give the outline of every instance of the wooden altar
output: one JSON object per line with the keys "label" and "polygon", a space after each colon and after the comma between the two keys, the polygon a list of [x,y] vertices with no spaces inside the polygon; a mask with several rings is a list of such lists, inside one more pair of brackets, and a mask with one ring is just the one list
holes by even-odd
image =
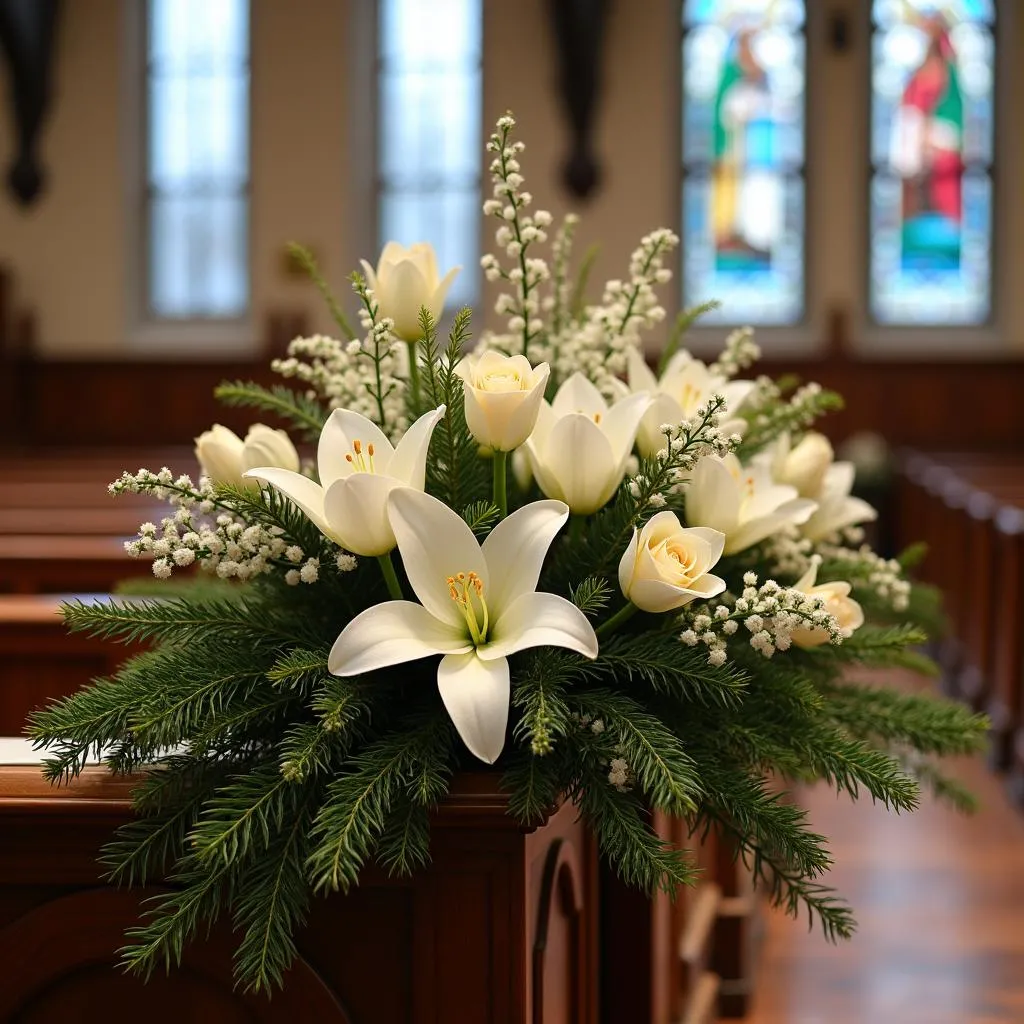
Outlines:
{"label": "wooden altar", "polygon": [[435,813],[431,866],[411,879],[393,879],[368,871],[359,887],[347,895],[314,901],[285,990],[268,999],[235,992],[229,967],[233,938],[226,924],[187,950],[181,970],[168,977],[158,974],[146,985],[114,968],[125,928],[136,920],[140,893],[115,890],[97,883],[96,850],[130,811],[129,784],[93,767],[68,788],[52,789],[31,765],[0,767],[0,1020],[14,1024],[47,1024],[102,1018],[105,1024],[179,1024],[186,1020],[361,1024],[593,1024],[597,1019],[597,864],[593,842],[569,804],[561,807],[539,829],[523,829],[513,821],[493,775],[465,776]]}

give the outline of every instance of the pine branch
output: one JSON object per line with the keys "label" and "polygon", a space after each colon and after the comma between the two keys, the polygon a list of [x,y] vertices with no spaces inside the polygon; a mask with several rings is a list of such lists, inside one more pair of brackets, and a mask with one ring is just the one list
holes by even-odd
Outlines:
{"label": "pine branch", "polygon": [[271,841],[265,851],[240,875],[232,908],[235,928],[245,931],[235,955],[234,975],[244,991],[256,993],[283,987],[285,973],[297,954],[294,934],[305,922],[310,895],[304,872],[304,865],[310,846],[309,829],[313,815],[314,793],[308,789],[305,798],[292,818]]}
{"label": "pine branch", "polygon": [[436,756],[439,741],[447,743],[448,723],[435,716],[415,725],[410,724],[379,739],[350,761],[352,769],[331,784],[316,819],[313,830],[314,846],[307,862],[307,869],[315,891],[322,892],[348,889],[357,882],[360,870],[381,837],[396,802],[405,789],[410,776],[424,760]]}
{"label": "pine branch", "polygon": [[599,849],[626,884],[653,894],[660,889],[673,895],[680,886],[694,884],[697,873],[686,852],[661,839],[650,826],[648,813],[634,793],[616,791],[598,769],[591,769],[579,794],[579,803],[582,814],[598,840]]}
{"label": "pine branch", "polygon": [[278,657],[273,666],[266,674],[268,680],[280,688],[297,689],[305,690],[328,679],[329,675],[328,662],[329,649],[325,648],[310,649],[306,648],[296,648],[288,651]]}
{"label": "pine branch", "polygon": [[698,319],[708,313],[720,308],[721,304],[718,300],[711,300],[690,307],[679,312],[674,323],[667,343],[663,349],[657,365],[657,377],[661,376],[669,362],[679,349],[684,336]]}
{"label": "pine branch", "polygon": [[580,659],[561,650],[553,651],[545,650],[543,654],[536,652],[530,656],[522,673],[514,685],[511,700],[512,706],[523,711],[514,731],[514,736],[519,742],[528,744],[533,754],[540,756],[550,753],[557,738],[565,736],[570,728],[569,709],[565,701],[565,683],[572,678],[576,662]]}
{"label": "pine branch", "polygon": [[430,860],[430,816],[428,808],[407,798],[400,798],[388,819],[380,838],[376,859],[391,875],[400,877],[412,875],[416,869],[426,866]]}
{"label": "pine branch", "polygon": [[485,535],[494,527],[501,516],[500,509],[490,501],[483,500],[471,503],[462,510],[461,515],[475,535]]}
{"label": "pine branch", "polygon": [[587,615],[593,615],[608,607],[613,591],[609,584],[603,578],[590,576],[583,580],[578,587],[570,589],[570,598],[575,605]]}
{"label": "pine branch", "polygon": [[694,761],[685,751],[681,742],[657,717],[647,712],[640,704],[623,694],[610,691],[576,692],[571,694],[568,701],[593,719],[602,718],[610,737],[614,738],[645,796],[653,807],[682,818],[695,812],[702,794],[702,787]]}
{"label": "pine branch", "polygon": [[563,786],[560,760],[555,753],[541,757],[529,751],[516,750],[511,754],[509,766],[502,780],[502,788],[510,793],[510,813],[524,824],[535,825],[543,821],[555,806]]}
{"label": "pine branch", "polygon": [[296,243],[289,243],[288,248],[289,254],[309,276],[317,288],[325,302],[336,324],[346,339],[350,341],[356,340],[357,336],[323,276],[312,252],[308,248]]}
{"label": "pine branch", "polygon": [[223,382],[214,389],[215,397],[229,407],[247,407],[274,414],[293,425],[308,440],[318,440],[328,415],[327,410],[316,400],[281,384],[275,384],[268,388],[251,381]]}

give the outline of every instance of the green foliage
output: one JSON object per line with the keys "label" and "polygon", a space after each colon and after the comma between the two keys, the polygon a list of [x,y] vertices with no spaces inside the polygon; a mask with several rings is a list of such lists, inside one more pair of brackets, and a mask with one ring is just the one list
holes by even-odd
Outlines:
{"label": "green foliage", "polygon": [[215,390],[215,396],[227,406],[251,408],[276,415],[296,428],[307,440],[316,440],[320,434],[328,414],[318,401],[283,385],[274,385],[268,388],[251,381],[235,381],[221,383]]}
{"label": "green foliage", "polygon": [[602,578],[590,576],[581,582],[578,587],[570,588],[570,596],[573,603],[586,614],[591,616],[605,609],[609,604],[613,591],[609,583]]}
{"label": "green foliage", "polygon": [[685,335],[701,316],[720,308],[721,304],[718,300],[709,300],[683,310],[679,312],[674,323],[667,342],[659,358],[657,369],[657,375],[661,376],[668,364],[679,349]]}
{"label": "green foliage", "polygon": [[500,519],[501,515],[500,509],[490,501],[476,501],[466,506],[461,513],[462,517],[470,527],[475,535],[486,535]]}

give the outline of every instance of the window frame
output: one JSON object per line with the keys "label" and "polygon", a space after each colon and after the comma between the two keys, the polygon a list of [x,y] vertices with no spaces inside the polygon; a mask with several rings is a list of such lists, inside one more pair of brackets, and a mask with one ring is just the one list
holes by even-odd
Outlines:
{"label": "window frame", "polygon": [[875,320],[871,308],[871,220],[870,191],[874,170],[871,155],[871,124],[873,97],[872,70],[872,49],[874,30],[871,0],[861,0],[856,34],[865,41],[857,57],[857,74],[864,87],[858,91],[858,127],[863,149],[858,186],[861,215],[857,241],[860,272],[858,306],[853,323],[854,352],[857,356],[895,360],[928,357],[959,361],[1010,354],[1011,346],[1005,334],[1006,318],[1005,298],[1011,286],[1009,241],[1012,233],[1005,225],[1013,199],[1003,167],[1009,156],[1006,132],[1001,130],[1012,85],[1012,62],[1005,53],[1016,36],[1015,3],[994,0],[993,146],[990,173],[992,185],[992,215],[990,304],[989,315],[985,323],[943,326],[885,324]]}
{"label": "window frame", "polygon": [[[815,148],[824,106],[809,86],[812,76],[821,64],[826,13],[820,3],[804,0],[804,22],[802,30],[805,44],[804,131],[803,161],[800,174],[803,184],[803,248],[802,317],[789,324],[754,325],[758,341],[766,359],[811,357],[821,354],[825,346],[824,332],[826,317],[816,279],[814,255],[820,250],[818,202],[827,191],[816,184],[818,160]],[[683,192],[686,170],[683,160],[683,106],[684,102],[683,43],[686,33],[683,20],[684,0],[670,0],[675,5],[678,35],[674,50],[674,79],[677,83],[674,108],[674,150],[679,170],[673,205],[675,230],[680,238],[680,249],[674,266],[678,277],[675,290],[680,309],[691,303],[684,293],[683,251],[685,244],[683,229]],[[750,322],[737,320],[726,323],[702,326],[699,322],[687,332],[687,348],[696,356],[718,356],[725,336]]]}
{"label": "window frame", "polygon": [[[372,44],[370,103],[371,113],[369,135],[371,157],[369,161],[372,196],[371,222],[369,236],[373,242],[373,260],[368,260],[374,267],[383,247],[392,240],[383,236],[383,201],[386,191],[381,166],[382,115],[381,88],[383,66],[381,28],[383,0],[373,0],[371,7],[372,25],[370,29]],[[483,243],[486,220],[480,212],[484,198],[484,188],[487,180],[484,165],[486,154],[484,148],[487,136],[485,108],[486,93],[485,68],[486,18],[487,3],[483,0],[474,0],[479,5],[480,21],[479,54],[477,65],[480,85],[480,98],[478,116],[479,145],[475,158],[477,193],[477,213],[481,222],[477,230],[477,260],[470,266],[461,266],[460,275],[472,274],[474,283],[472,303],[470,307],[475,322],[485,302],[485,285],[479,260],[485,251]],[[442,326],[448,325],[457,309],[447,304],[442,317]],[[450,268],[438,265],[439,273],[443,275]],[[444,195],[443,189],[433,194]]]}
{"label": "window frame", "polygon": [[243,194],[246,204],[245,268],[247,279],[247,299],[244,313],[230,317],[164,317],[154,314],[151,301],[150,161],[149,72],[150,14],[151,0],[122,0],[125,10],[125,49],[123,63],[126,77],[122,115],[128,130],[123,133],[122,165],[125,170],[126,256],[126,336],[132,357],[160,359],[170,355],[218,359],[235,356],[251,356],[260,348],[253,317],[255,274],[253,250],[253,108],[254,46],[258,4],[248,0],[248,84],[245,114],[249,121],[246,136],[247,175]]}

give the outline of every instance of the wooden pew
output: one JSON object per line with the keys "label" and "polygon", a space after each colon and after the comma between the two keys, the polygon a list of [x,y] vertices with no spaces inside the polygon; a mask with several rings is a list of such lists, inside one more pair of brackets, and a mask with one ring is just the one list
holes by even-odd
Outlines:
{"label": "wooden pew", "polygon": [[0,594],[40,594],[62,592],[106,592],[125,579],[151,576],[151,560],[145,557],[133,558],[126,554],[123,539],[108,536],[46,535],[0,535]]}
{"label": "wooden pew", "polygon": [[65,598],[80,597],[85,600],[103,600],[106,595],[0,595],[0,736],[20,735],[29,711],[74,692],[94,678],[109,675],[131,654],[140,649],[81,634],[68,633],[60,614],[60,605]]}

